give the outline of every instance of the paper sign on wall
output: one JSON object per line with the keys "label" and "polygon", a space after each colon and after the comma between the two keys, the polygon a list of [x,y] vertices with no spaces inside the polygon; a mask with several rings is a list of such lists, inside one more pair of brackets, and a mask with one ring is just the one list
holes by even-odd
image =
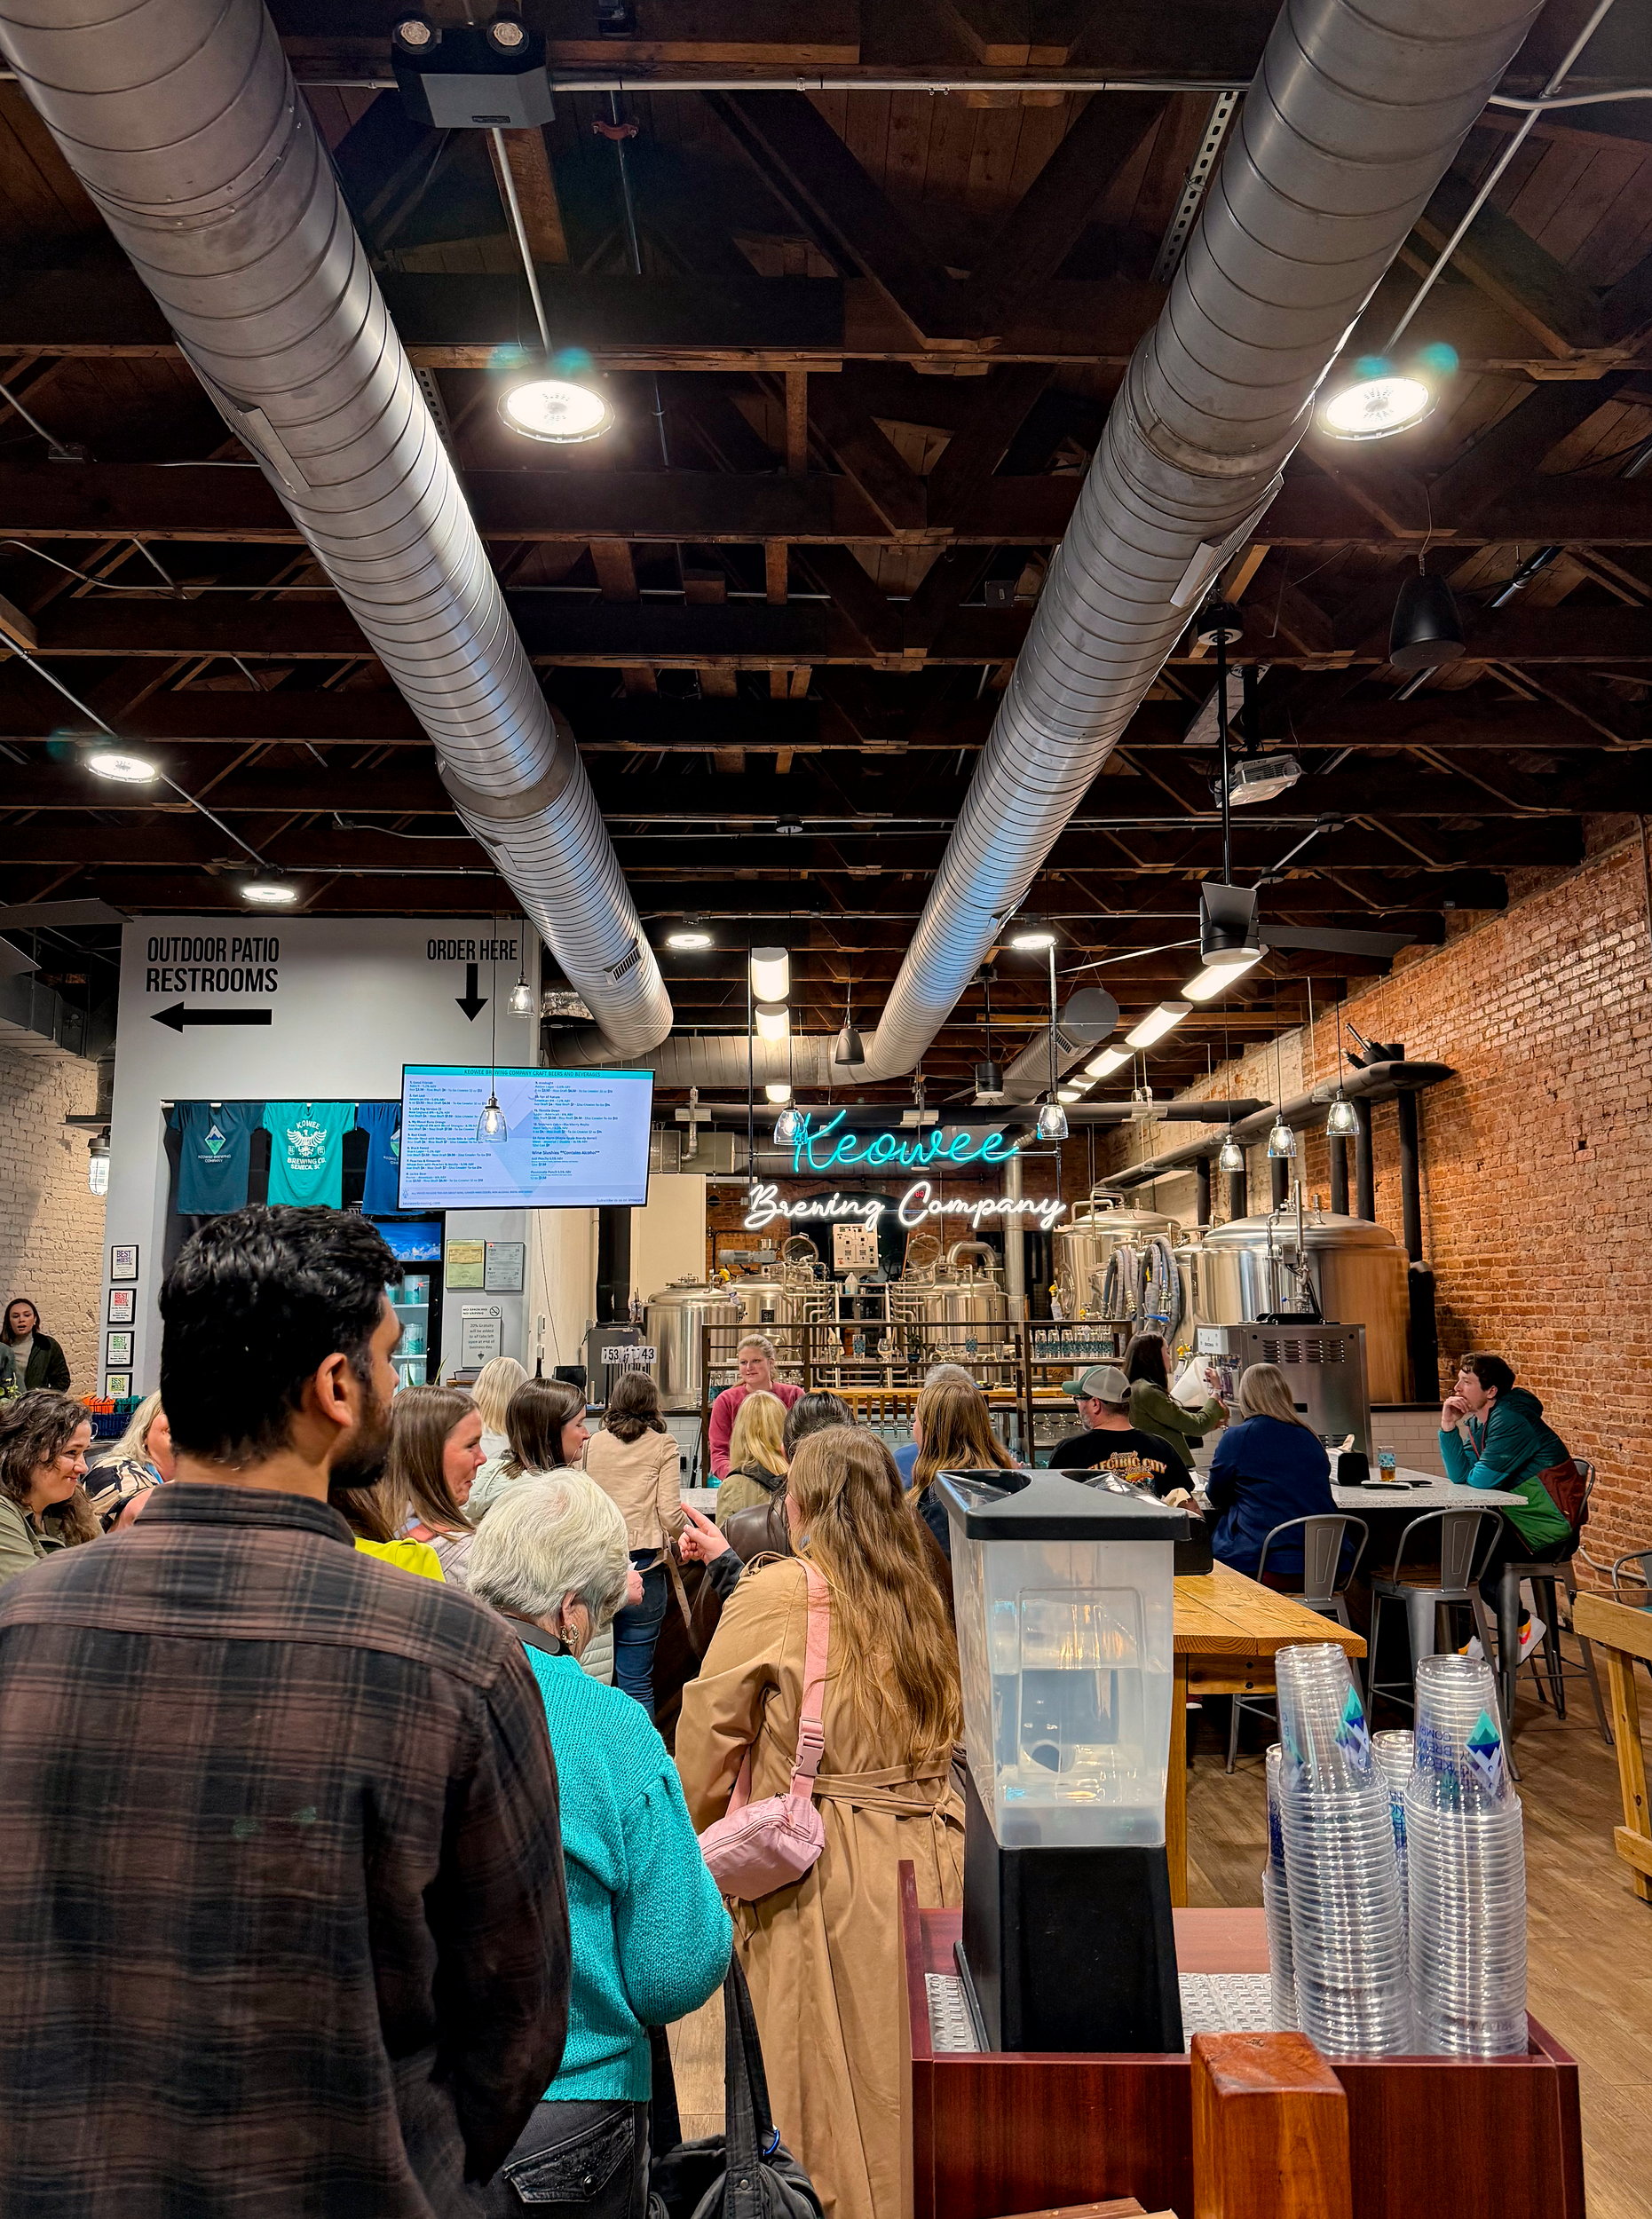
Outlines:
{"label": "paper sign on wall", "polygon": [[502,1354],[502,1307],[498,1304],[462,1306],[461,1311],[461,1333],[460,1368],[479,1367]]}
{"label": "paper sign on wall", "polygon": [[446,1255],[446,1282],[448,1288],[484,1288],[486,1244],[478,1240],[454,1240],[447,1243]]}
{"label": "paper sign on wall", "polygon": [[877,1234],[874,1227],[863,1223],[836,1223],[833,1228],[834,1267],[836,1270],[876,1269],[879,1260]]}

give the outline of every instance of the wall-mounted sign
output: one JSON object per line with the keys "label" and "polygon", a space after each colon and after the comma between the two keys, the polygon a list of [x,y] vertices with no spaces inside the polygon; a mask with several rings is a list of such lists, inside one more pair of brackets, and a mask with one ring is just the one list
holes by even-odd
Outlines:
{"label": "wall-mounted sign", "polygon": [[799,1111],[794,1139],[794,1172],[800,1174],[858,1167],[871,1171],[891,1167],[921,1169],[936,1165],[1000,1164],[1018,1154],[1020,1143],[994,1130],[979,1136],[966,1130],[937,1127],[919,1134],[889,1131],[868,1133],[842,1130],[847,1113],[841,1110],[817,1126],[811,1112]]}
{"label": "wall-mounted sign", "polygon": [[634,1344],[630,1345],[610,1345],[604,1348],[602,1360],[605,1370],[621,1371],[651,1370],[658,1361],[658,1347],[652,1345]]}
{"label": "wall-mounted sign", "polygon": [[840,1271],[876,1270],[879,1261],[877,1233],[874,1226],[858,1221],[834,1224],[832,1228],[834,1268]]}
{"label": "wall-mounted sign", "polygon": [[[1041,1231],[1047,1232],[1066,1212],[1067,1204],[1054,1198],[971,1197],[938,1197],[927,1180],[909,1186],[891,1211],[898,1225],[909,1229],[934,1219],[964,1220],[977,1231],[983,1224],[1023,1218],[1036,1220]],[[870,1228],[890,1212],[890,1205],[875,1198],[834,1193],[786,1202],[772,1183],[756,1183],[750,1188],[744,1228],[760,1232],[776,1221],[858,1221]]]}
{"label": "wall-mounted sign", "polygon": [[502,1312],[499,1304],[486,1305],[463,1305],[461,1309],[461,1337],[460,1362],[462,1369],[478,1368],[502,1354]]}

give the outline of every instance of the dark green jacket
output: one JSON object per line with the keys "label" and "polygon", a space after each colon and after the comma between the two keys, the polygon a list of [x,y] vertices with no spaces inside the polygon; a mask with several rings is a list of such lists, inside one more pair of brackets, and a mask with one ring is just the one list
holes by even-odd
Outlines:
{"label": "dark green jacket", "polygon": [[1478,1488],[1504,1489],[1521,1496],[1521,1504],[1503,1506],[1506,1516],[1529,1546],[1549,1547],[1569,1536],[1569,1523],[1536,1475],[1567,1459],[1569,1452],[1558,1435],[1544,1422],[1541,1401],[1528,1390],[1516,1386],[1497,1399],[1484,1425],[1474,1419],[1466,1420],[1466,1443],[1460,1430],[1441,1431],[1440,1445],[1448,1476],[1455,1482]]}
{"label": "dark green jacket", "polygon": [[70,1373],[61,1346],[51,1337],[37,1331],[34,1337],[25,1376],[19,1386],[20,1393],[45,1387],[61,1393],[67,1391],[70,1384]]}

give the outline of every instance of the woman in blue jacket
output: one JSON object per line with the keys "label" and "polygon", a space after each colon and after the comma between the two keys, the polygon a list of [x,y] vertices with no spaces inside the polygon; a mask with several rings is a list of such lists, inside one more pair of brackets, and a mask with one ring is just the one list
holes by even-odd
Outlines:
{"label": "woman in blue jacket", "polygon": [[[1331,1489],[1329,1459],[1325,1449],[1296,1412],[1287,1382],[1277,1366],[1262,1362],[1248,1367],[1241,1376],[1231,1422],[1223,1432],[1213,1455],[1207,1489],[1209,1503],[1221,1515],[1212,1536],[1213,1555],[1236,1570],[1254,1577],[1262,1543],[1272,1528],[1299,1517],[1337,1514]],[[1289,1536],[1269,1552],[1268,1573],[1300,1577],[1305,1567],[1300,1535]]]}
{"label": "woman in blue jacket", "polygon": [[664,2026],[698,2009],[723,1983],[731,1954],[731,1923],[700,1851],[675,1766],[643,1705],[583,1672],[578,1657],[625,1600],[629,1564],[624,1518],[588,1474],[569,1469],[520,1480],[499,1498],[477,1533],[466,1566],[470,1593],[512,1622],[541,1690],[558,1778],[573,1968],[566,2041],[558,2073],[500,2172],[478,2197],[478,2214],[505,2219],[546,2206],[565,2219],[642,2219],[646,2207],[647,2104],[651,2092],[650,2027]]}

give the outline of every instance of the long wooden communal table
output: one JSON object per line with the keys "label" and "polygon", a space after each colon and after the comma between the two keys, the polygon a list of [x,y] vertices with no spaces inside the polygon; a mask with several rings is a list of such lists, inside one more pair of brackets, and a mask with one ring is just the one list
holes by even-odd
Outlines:
{"label": "long wooden communal table", "polygon": [[1172,1733],[1166,1794],[1166,1840],[1172,1903],[1187,1904],[1186,1706],[1189,1696],[1265,1693],[1275,1687],[1274,1658],[1280,1648],[1294,1643],[1335,1641],[1352,1657],[1364,1656],[1366,1645],[1362,1636],[1219,1563],[1209,1575],[1179,1577],[1174,1582],[1174,1648],[1176,1685],[1172,1705]]}

